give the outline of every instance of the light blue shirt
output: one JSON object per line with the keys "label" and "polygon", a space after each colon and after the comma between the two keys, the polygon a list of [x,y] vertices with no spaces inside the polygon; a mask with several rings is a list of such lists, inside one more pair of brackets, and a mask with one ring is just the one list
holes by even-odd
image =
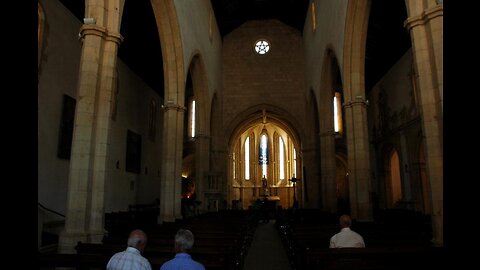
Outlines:
{"label": "light blue shirt", "polygon": [[113,255],[110,259],[107,265],[106,269],[109,270],[152,270],[149,261],[141,255],[140,251],[135,248],[131,247],[127,247],[126,251],[119,252]]}
{"label": "light blue shirt", "polygon": [[185,253],[177,253],[174,258],[166,262],[161,266],[160,270],[205,270],[205,268],[202,264],[197,262],[193,260],[189,254]]}

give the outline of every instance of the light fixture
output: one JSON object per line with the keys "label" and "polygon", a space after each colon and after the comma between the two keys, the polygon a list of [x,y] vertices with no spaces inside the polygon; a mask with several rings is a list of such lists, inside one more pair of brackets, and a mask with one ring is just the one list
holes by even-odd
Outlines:
{"label": "light fixture", "polygon": [[96,19],[94,18],[85,18],[83,19],[84,23],[85,24],[96,24]]}

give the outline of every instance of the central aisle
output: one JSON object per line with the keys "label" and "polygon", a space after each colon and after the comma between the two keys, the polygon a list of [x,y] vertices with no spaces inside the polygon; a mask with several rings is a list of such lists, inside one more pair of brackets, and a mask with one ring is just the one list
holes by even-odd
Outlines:
{"label": "central aisle", "polygon": [[274,224],[275,220],[272,220],[268,223],[259,223],[254,234],[253,240],[250,247],[244,263],[244,270],[263,270],[267,269],[284,270],[291,270],[287,255],[282,244],[279,234]]}

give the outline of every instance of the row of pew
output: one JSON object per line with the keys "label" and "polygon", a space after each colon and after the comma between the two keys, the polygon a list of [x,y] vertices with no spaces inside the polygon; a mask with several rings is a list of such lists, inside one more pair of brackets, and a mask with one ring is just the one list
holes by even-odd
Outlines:
{"label": "row of pew", "polygon": [[[157,225],[147,224],[142,227],[138,220],[130,222],[124,221],[117,217],[114,219],[117,223],[110,221],[108,223],[110,229],[101,243],[88,243],[78,242],[76,248],[76,254],[38,254],[40,269],[52,269],[49,267],[70,267],[84,270],[105,269],[107,262],[113,254],[126,249],[128,235],[132,229],[142,229],[147,233],[148,241],[142,256],[147,258],[151,264],[153,269],[159,269],[162,264],[175,256],[174,247],[174,236],[177,230],[181,228],[191,230],[194,235],[194,245],[190,254],[194,260],[202,263],[207,269],[218,270],[239,270],[243,268],[243,262],[253,237],[256,224],[251,211],[225,211],[212,212],[173,222],[167,222]],[[130,216],[122,214],[130,220]]]}
{"label": "row of pew", "polygon": [[[330,238],[340,230],[338,223],[338,215],[327,213],[314,209],[288,209],[277,216],[276,225],[289,259],[292,270],[307,270],[360,269],[366,270],[383,269],[392,270],[415,269],[419,267],[431,268],[442,265],[445,259],[443,247],[434,247],[431,242],[431,231],[422,223],[399,226],[390,226],[390,224],[396,224],[394,215],[389,212],[388,221],[358,222],[354,221],[351,228],[362,235],[366,244],[366,248],[353,248],[329,249]],[[403,214],[399,214],[397,223],[409,223],[404,218]]]}

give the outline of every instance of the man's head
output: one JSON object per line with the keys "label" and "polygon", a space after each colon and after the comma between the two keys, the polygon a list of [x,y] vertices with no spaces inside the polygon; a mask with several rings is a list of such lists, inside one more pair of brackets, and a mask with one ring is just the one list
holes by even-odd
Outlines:
{"label": "man's head", "polygon": [[176,252],[187,252],[187,251],[192,249],[194,242],[194,238],[193,233],[189,230],[183,229],[179,229],[176,234],[175,237],[175,248]]}
{"label": "man's head", "polygon": [[141,230],[137,229],[138,230],[134,230],[130,233],[127,243],[128,247],[133,247],[137,249],[141,252],[143,252],[147,242],[147,237],[145,233]]}
{"label": "man's head", "polygon": [[351,217],[348,215],[343,215],[341,216],[340,216],[339,220],[339,224],[341,228],[347,228],[351,226]]}

